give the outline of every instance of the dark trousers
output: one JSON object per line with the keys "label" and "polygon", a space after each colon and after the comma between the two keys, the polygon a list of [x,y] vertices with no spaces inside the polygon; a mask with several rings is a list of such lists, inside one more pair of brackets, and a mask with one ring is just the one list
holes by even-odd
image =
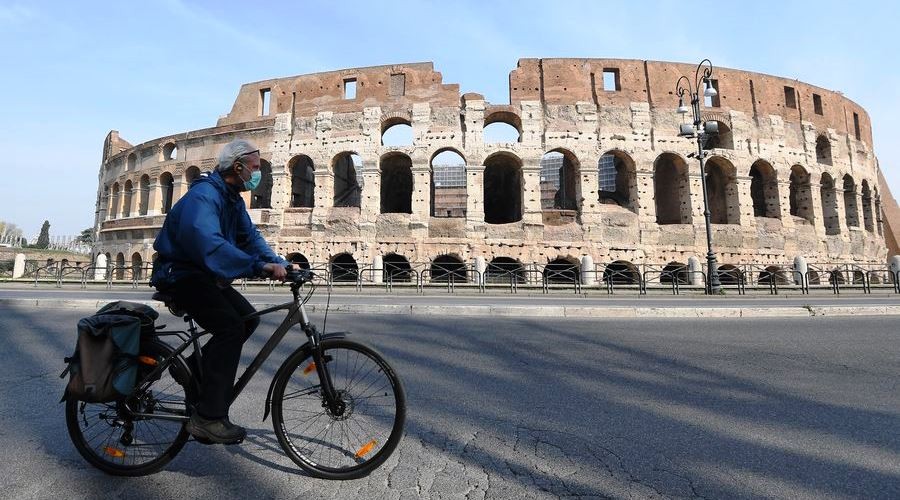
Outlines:
{"label": "dark trousers", "polygon": [[178,281],[171,291],[177,304],[205,330],[213,335],[202,348],[202,376],[199,402],[196,408],[199,414],[206,418],[220,418],[228,416],[234,382],[243,344],[250,336],[259,324],[258,318],[243,322],[242,318],[255,310],[244,297],[230,286],[220,287],[211,278],[204,276],[191,276]]}

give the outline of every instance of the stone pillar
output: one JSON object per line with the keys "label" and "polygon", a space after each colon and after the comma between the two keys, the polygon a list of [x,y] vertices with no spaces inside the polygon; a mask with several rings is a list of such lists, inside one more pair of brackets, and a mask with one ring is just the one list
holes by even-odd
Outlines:
{"label": "stone pillar", "polygon": [[467,165],[465,169],[466,173],[467,205],[466,220],[467,218],[467,231],[473,231],[475,227],[482,227],[484,224],[484,198],[483,180],[485,167],[482,165]]}
{"label": "stone pillar", "polygon": [[[656,210],[653,171],[643,170],[636,171],[637,193],[637,200],[634,201],[639,207],[638,212],[640,220],[644,222],[652,223],[656,223]],[[671,188],[676,188],[676,185]]]}
{"label": "stone pillar", "polygon": [[815,231],[818,236],[823,238],[826,233],[825,223],[823,209],[821,194],[821,184],[810,182],[810,204],[813,215],[813,219],[812,223]]}
{"label": "stone pillar", "polygon": [[540,174],[541,169],[540,164],[540,158],[529,160],[523,159],[522,175],[523,201],[522,207],[523,213],[523,222],[530,224],[543,224],[541,201]]}
{"label": "stone pillar", "polygon": [[273,166],[272,177],[273,183],[270,195],[271,205],[272,209],[281,212],[290,205],[291,189],[291,176],[286,173],[283,166],[277,172]]}
{"label": "stone pillar", "polygon": [[363,185],[361,190],[360,209],[360,224],[366,223],[373,224],[377,221],[378,214],[380,214],[381,206],[380,198],[381,182],[380,171],[375,159],[367,162],[364,158],[363,161],[362,173]]}
{"label": "stone pillar", "polygon": [[729,223],[742,225],[746,228],[754,228],[755,232],[756,222],[756,218],[754,214],[753,203],[751,192],[751,186],[752,178],[748,176],[742,176],[738,175],[735,179],[735,186],[737,190],[737,206],[732,206],[729,198],[726,193],[726,210]]}
{"label": "stone pillar", "polygon": [[383,284],[383,270],[384,272],[383,257],[380,255],[375,255],[373,259],[372,274],[373,272],[372,281],[376,284]]}
{"label": "stone pillar", "polygon": [[[172,201],[172,206],[174,206],[177,202],[186,192],[190,185],[184,180],[183,175],[173,178]],[[246,197],[244,201],[248,201]]]}
{"label": "stone pillar", "polygon": [[588,286],[592,286],[595,284],[596,280],[595,268],[593,258],[589,255],[584,255],[581,259],[581,280],[583,285]]}
{"label": "stone pillar", "polygon": [[327,215],[333,205],[333,178],[331,170],[326,162],[314,171],[314,179],[315,183],[314,194],[314,204],[311,221],[312,219],[313,230],[324,230],[327,219]]}
{"label": "stone pillar", "polygon": [[794,220],[790,213],[790,182],[779,180],[777,183],[779,207],[779,215],[782,222],[782,227],[787,228],[791,228],[795,227]]}
{"label": "stone pillar", "polygon": [[129,204],[128,210],[129,212],[129,217],[135,217],[139,215],[139,209],[140,191],[139,187],[134,187],[134,184],[131,190],[131,194],[128,200]]}
{"label": "stone pillar", "polygon": [[13,271],[13,279],[21,278],[24,274],[25,268],[25,254],[19,253],[15,255]]}
{"label": "stone pillar", "polygon": [[108,266],[106,255],[101,253],[97,257],[94,274],[94,280],[103,280],[106,278],[107,268],[107,264]]}
{"label": "stone pillar", "polygon": [[803,285],[806,279],[806,274],[808,270],[808,265],[805,257],[801,256],[796,256],[794,259],[793,270],[794,282],[798,285]]}
{"label": "stone pillar", "polygon": [[108,216],[109,198],[109,194],[103,194],[101,198],[97,220],[101,223],[106,220]]}
{"label": "stone pillar", "polygon": [[689,281],[692,285],[699,286],[704,284],[703,276],[701,273],[702,267],[699,259],[695,255],[688,258],[687,264],[689,275]]}
{"label": "stone pillar", "polygon": [[580,170],[580,200],[582,220],[582,225],[598,225],[600,221],[602,206],[599,200],[599,182],[598,161],[597,157],[591,155],[586,157],[581,161]]}
{"label": "stone pillar", "polygon": [[428,221],[430,216],[431,186],[430,170],[426,158],[426,163],[414,163],[412,169],[413,184],[412,201],[412,220],[424,223]]}
{"label": "stone pillar", "polygon": [[485,283],[486,262],[484,256],[479,256],[475,258],[474,265],[475,269],[477,272],[477,276],[474,278],[477,284],[481,285]]}
{"label": "stone pillar", "polygon": [[848,229],[846,213],[844,202],[844,195],[843,190],[836,187],[834,191],[837,218],[839,222],[839,233],[842,238],[849,238],[849,229]]}
{"label": "stone pillar", "polygon": [[151,216],[160,215],[162,212],[162,190],[161,185],[159,182],[159,177],[154,177],[149,185],[147,216]]}

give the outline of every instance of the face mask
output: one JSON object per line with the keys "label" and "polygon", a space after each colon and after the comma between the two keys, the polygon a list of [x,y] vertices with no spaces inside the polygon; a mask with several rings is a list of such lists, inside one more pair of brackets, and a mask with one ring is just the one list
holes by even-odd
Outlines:
{"label": "face mask", "polygon": [[251,176],[249,180],[244,181],[244,189],[251,191],[257,188],[260,183],[261,179],[261,172],[257,170],[251,173]]}

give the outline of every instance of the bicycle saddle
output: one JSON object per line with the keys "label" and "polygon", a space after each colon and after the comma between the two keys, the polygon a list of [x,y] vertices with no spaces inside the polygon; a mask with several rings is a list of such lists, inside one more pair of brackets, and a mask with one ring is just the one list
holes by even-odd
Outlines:
{"label": "bicycle saddle", "polygon": [[187,314],[175,304],[174,298],[172,295],[162,292],[157,291],[152,295],[152,299],[159,301],[164,303],[164,304],[174,316],[178,317],[182,317]]}

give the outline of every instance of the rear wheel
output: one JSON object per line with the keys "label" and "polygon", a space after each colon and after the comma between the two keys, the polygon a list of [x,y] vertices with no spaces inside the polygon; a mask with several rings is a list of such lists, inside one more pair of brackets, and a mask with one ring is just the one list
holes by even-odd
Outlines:
{"label": "rear wheel", "polygon": [[272,411],[274,430],[283,449],[294,462],[315,477],[343,480],[365,476],[384,462],[396,448],[402,435],[405,418],[405,396],[400,380],[378,352],[368,346],[344,339],[327,339],[322,341],[324,359],[334,388],[339,396],[342,408],[336,412],[329,409],[323,397],[317,368],[311,353],[301,350],[286,360],[275,383],[272,398]]}
{"label": "rear wheel", "polygon": [[[188,404],[195,399],[195,392],[191,384],[184,386],[182,381],[190,381],[189,371],[180,357],[175,357],[170,368],[164,369],[146,389],[120,401],[105,403],[88,403],[76,400],[67,400],[65,409],[67,428],[72,441],[79,453],[92,465],[109,474],[124,476],[139,476],[154,473],[166,465],[181,449],[190,437],[183,425],[188,415]],[[139,385],[155,368],[154,363],[159,363],[173,352],[171,347],[159,341],[150,341],[141,343],[139,368],[137,379]]]}

